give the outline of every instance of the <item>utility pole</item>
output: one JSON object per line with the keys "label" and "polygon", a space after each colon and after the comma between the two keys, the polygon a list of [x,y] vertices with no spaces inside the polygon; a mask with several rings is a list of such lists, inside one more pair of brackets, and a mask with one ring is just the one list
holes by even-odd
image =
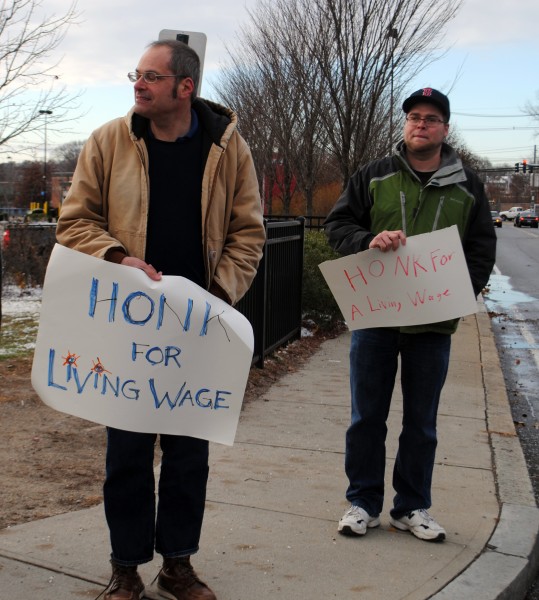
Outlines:
{"label": "utility pole", "polygon": [[[532,192],[531,195],[531,208],[536,212],[537,190],[537,178],[538,174],[534,168],[531,174],[531,179],[530,183]],[[534,145],[534,159],[533,161],[534,165],[537,165],[537,145]]]}
{"label": "utility pole", "polygon": [[[39,114],[44,115],[44,156],[43,175],[42,198],[43,207],[45,210],[47,199],[47,120],[48,116],[52,114],[52,110],[39,110]],[[46,211],[48,213],[48,205]]]}
{"label": "utility pole", "polygon": [[391,71],[390,78],[391,76],[390,87],[390,104],[389,137],[389,153],[392,154],[393,152],[393,123],[394,101],[394,54],[398,38],[398,30],[395,28],[390,26],[388,36],[390,38],[391,48]]}

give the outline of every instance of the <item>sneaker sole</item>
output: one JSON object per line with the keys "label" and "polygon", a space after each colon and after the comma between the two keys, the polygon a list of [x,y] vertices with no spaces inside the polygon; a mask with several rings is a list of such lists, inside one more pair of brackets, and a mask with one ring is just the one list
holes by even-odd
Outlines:
{"label": "sneaker sole", "polygon": [[421,532],[417,532],[412,528],[390,518],[390,523],[396,530],[404,532],[409,532],[417,538],[424,541],[433,542],[441,542],[445,540],[446,534],[443,532],[438,533],[435,537],[428,537],[421,534]]}
{"label": "sneaker sole", "polygon": [[[358,532],[353,529],[350,525],[346,525],[342,526],[339,525],[338,531],[341,535],[353,537],[363,536],[367,534],[367,529],[363,532]],[[380,524],[380,520],[381,519],[377,518],[372,520],[367,524],[367,528],[377,528]]]}

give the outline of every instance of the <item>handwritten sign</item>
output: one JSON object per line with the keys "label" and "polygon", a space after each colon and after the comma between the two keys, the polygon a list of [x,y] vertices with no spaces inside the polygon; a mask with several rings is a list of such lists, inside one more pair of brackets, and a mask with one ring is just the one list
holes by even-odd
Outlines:
{"label": "handwritten sign", "polygon": [[408,237],[405,246],[400,246],[398,250],[384,253],[377,248],[322,263],[319,267],[336,300],[350,330],[377,327],[386,327],[425,324],[452,319],[477,312],[477,305],[457,228],[454,226],[435,232]]}
{"label": "handwritten sign", "polygon": [[166,276],[159,282],[151,281],[141,270],[111,263],[56,245],[48,265],[43,291],[41,314],[32,371],[32,385],[42,400],[52,408],[101,424],[131,431],[185,435],[231,445],[234,439],[253,353],[253,333],[249,321],[232,307],[185,278]]}

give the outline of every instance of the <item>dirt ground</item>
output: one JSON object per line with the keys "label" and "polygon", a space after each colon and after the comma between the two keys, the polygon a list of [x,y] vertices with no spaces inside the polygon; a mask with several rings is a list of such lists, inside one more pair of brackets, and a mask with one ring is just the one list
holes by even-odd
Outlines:
{"label": "dirt ground", "polygon": [[[32,357],[14,360],[0,360],[0,462],[2,469],[0,492],[0,529],[27,522],[96,505],[102,501],[106,436],[104,427],[51,409],[38,399],[30,383]],[[266,359],[264,369],[251,368],[244,403],[255,401],[276,381],[285,374],[297,370],[318,348],[325,339],[336,336],[337,331],[318,333],[295,341]]]}

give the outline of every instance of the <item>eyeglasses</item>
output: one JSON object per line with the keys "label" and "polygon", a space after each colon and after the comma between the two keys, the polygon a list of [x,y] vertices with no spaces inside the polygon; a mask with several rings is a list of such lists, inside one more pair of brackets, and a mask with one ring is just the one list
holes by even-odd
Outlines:
{"label": "eyeglasses", "polygon": [[425,126],[428,128],[434,127],[440,123],[444,124],[446,123],[444,120],[434,116],[421,117],[418,115],[410,114],[405,117],[407,122],[413,125],[417,125],[421,122],[424,122]]}
{"label": "eyeglasses", "polygon": [[145,83],[155,83],[159,80],[165,78],[173,77],[180,78],[185,78],[189,76],[185,75],[160,75],[152,71],[141,73],[137,71],[133,72],[128,72],[127,76],[130,81],[134,83],[138,81],[142,77]]}

